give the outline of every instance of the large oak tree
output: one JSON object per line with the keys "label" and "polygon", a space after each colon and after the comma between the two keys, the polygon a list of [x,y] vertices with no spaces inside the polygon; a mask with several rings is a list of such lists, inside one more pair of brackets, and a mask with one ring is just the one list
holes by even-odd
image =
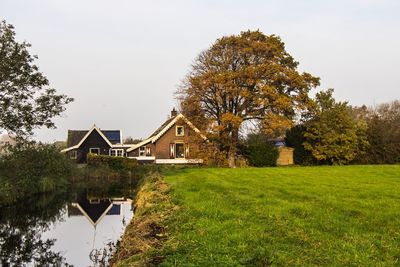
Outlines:
{"label": "large oak tree", "polygon": [[13,26],[4,21],[0,21],[0,132],[3,130],[21,137],[26,137],[32,134],[34,129],[44,126],[50,128],[56,127],[52,119],[56,116],[60,115],[65,109],[65,105],[74,100],[64,95],[57,94],[56,90],[49,87],[49,81],[39,70],[33,61],[38,57],[30,55],[28,49],[31,45],[25,41],[20,43],[15,40],[15,32]]}
{"label": "large oak tree", "polygon": [[319,79],[306,72],[300,73],[298,69],[298,63],[285,49],[285,45],[278,36],[272,35],[268,36],[259,31],[246,31],[238,35],[226,36],[219,39],[208,49],[200,53],[192,65],[191,69],[178,93],[182,111],[186,115],[208,130],[218,144],[221,152],[225,152],[229,160],[229,165],[233,168],[239,136],[239,130],[246,121],[256,122],[266,133],[278,128],[286,128],[291,126],[296,116],[302,111],[306,110],[312,103],[308,95],[309,91],[319,85]]}

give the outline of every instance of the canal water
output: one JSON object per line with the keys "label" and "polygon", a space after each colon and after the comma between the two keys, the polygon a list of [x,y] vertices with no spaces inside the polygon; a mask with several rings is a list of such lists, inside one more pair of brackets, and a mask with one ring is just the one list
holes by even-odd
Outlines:
{"label": "canal water", "polygon": [[126,180],[116,182],[98,182],[91,185],[86,184],[72,187],[65,191],[42,195],[21,201],[12,206],[0,208],[0,266],[106,266],[118,241],[129,223],[133,215],[132,201],[133,187]]}

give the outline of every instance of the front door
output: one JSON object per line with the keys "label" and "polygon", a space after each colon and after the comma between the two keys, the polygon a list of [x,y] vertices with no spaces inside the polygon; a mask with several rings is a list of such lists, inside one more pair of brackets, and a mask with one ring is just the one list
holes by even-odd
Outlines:
{"label": "front door", "polygon": [[175,152],[176,158],[185,158],[184,148],[184,144],[182,143],[179,143],[175,144]]}

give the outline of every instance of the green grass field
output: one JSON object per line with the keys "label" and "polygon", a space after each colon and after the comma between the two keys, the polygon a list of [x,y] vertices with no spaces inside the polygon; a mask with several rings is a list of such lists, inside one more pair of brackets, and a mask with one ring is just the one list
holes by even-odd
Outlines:
{"label": "green grass field", "polygon": [[185,169],[168,172],[165,178],[171,189],[173,200],[181,208],[168,219],[169,238],[164,249],[155,253],[165,256],[162,266],[267,266],[271,265],[290,266],[334,265],[351,266],[387,266],[400,265],[400,165],[392,166],[355,166],[227,169]]}

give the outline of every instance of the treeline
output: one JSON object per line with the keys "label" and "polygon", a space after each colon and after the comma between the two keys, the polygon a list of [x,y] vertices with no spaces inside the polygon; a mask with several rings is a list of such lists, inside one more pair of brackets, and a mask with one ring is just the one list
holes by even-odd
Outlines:
{"label": "treeline", "polygon": [[333,90],[329,90],[325,92],[321,92],[316,95],[316,108],[314,112],[303,117],[301,123],[290,129],[286,134],[286,144],[294,149],[294,162],[301,165],[338,164],[391,164],[400,162],[400,101],[396,100],[389,103],[385,103],[372,107],[352,107],[346,102],[336,102],[332,95]]}

